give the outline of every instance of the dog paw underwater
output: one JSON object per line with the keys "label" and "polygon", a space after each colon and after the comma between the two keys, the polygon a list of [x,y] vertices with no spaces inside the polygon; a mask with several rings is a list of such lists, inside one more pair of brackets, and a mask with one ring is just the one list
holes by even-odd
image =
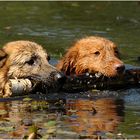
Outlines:
{"label": "dog paw underwater", "polygon": [[53,88],[54,89],[59,89],[61,86],[65,78],[63,74],[56,69],[56,68],[49,64],[49,57],[46,51],[47,50],[44,50],[42,46],[34,42],[21,40],[22,41],[15,41],[7,43],[0,51],[0,96],[3,97],[8,97],[15,94],[11,92],[13,91],[17,94],[22,93],[22,92],[26,93],[37,90],[48,90]]}

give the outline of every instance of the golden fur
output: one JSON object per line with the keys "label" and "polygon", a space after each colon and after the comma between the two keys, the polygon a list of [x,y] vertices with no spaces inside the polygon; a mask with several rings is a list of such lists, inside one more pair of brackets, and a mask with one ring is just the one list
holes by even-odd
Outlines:
{"label": "golden fur", "polygon": [[111,77],[115,76],[120,73],[123,72],[124,68],[124,64],[123,63],[119,58],[119,54],[117,46],[111,41],[102,37],[90,36],[92,37],[87,37],[80,40],[75,43],[67,52],[57,65],[57,69],[62,71],[67,75],[78,74],[76,75],[81,74],[85,72],[90,72],[94,73],[99,72],[106,76]]}
{"label": "golden fur", "polygon": [[46,51],[38,44],[34,42],[28,41],[15,41],[8,43],[1,49],[0,54],[1,61],[0,62],[0,95],[1,97],[5,97],[10,96],[11,92],[10,94],[9,88],[8,81],[10,78],[31,78],[33,79],[42,81],[46,83],[47,82],[51,82],[52,78],[50,81],[49,77],[52,72],[56,73],[57,74],[58,72],[55,67],[51,66],[48,62],[48,55]]}

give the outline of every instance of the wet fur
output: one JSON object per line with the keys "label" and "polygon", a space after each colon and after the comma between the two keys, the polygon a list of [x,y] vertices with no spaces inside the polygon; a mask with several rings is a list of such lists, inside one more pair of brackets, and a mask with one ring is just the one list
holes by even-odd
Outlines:
{"label": "wet fur", "polygon": [[46,51],[38,44],[30,41],[12,41],[14,42],[7,43],[0,51],[0,96],[2,97],[6,97],[11,95],[9,88],[8,81],[11,77],[11,79],[16,78],[28,78],[40,81],[42,81],[48,84],[54,80],[53,77],[51,80],[50,76],[52,73],[56,73],[58,72],[55,67],[51,66],[48,61],[48,55]]}
{"label": "wet fur", "polygon": [[115,69],[115,65],[123,65],[123,63],[119,58],[119,52],[117,46],[111,41],[102,37],[91,36],[82,39],[78,41],[68,50],[64,56],[59,62],[56,67],[58,68],[56,69],[63,71],[66,75],[70,75],[74,74],[78,75],[86,72],[90,72],[94,73],[99,72],[106,76],[111,77],[115,76],[118,74],[116,70]]}

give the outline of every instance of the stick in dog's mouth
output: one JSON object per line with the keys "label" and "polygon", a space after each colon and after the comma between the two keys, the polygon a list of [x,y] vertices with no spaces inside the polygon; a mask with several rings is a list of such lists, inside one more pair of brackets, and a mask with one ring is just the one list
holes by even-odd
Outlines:
{"label": "stick in dog's mouth", "polygon": [[13,94],[14,96],[17,95],[22,95],[30,93],[35,87],[37,83],[28,79],[9,79],[10,90]]}

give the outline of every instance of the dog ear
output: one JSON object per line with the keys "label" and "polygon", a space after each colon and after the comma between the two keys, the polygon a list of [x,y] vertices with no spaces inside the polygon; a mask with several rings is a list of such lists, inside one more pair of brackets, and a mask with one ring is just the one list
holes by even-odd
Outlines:
{"label": "dog ear", "polygon": [[72,49],[71,47],[63,58],[57,65],[56,67],[58,67],[56,68],[63,72],[67,75],[70,75],[75,73],[76,63],[78,56],[78,52],[76,48],[75,50],[74,46]]}
{"label": "dog ear", "polygon": [[7,58],[7,54],[1,49],[0,50],[0,68],[2,68],[5,63]]}
{"label": "dog ear", "polygon": [[5,86],[7,82],[7,77],[8,67],[6,65],[7,58],[7,54],[5,53],[3,49],[0,49],[0,97],[3,97],[5,93],[5,88],[6,90]]}

